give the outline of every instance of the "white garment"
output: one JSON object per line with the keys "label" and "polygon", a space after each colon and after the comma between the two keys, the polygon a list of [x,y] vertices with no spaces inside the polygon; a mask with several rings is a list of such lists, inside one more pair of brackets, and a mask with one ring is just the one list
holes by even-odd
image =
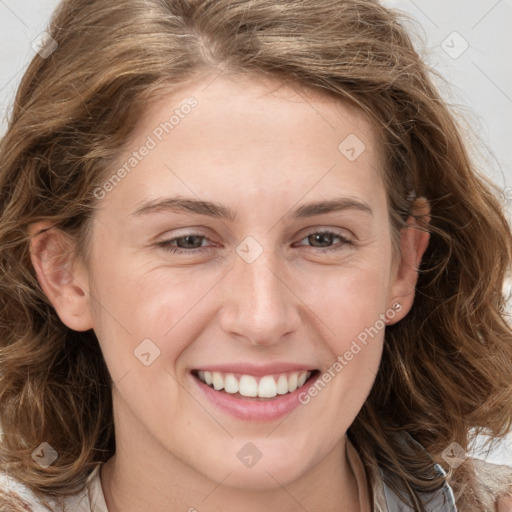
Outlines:
{"label": "white garment", "polygon": [[88,478],[84,490],[77,494],[69,497],[58,499],[49,498],[39,499],[36,496],[30,489],[20,482],[9,477],[4,473],[0,473],[0,512],[108,512],[101,484],[100,475],[101,465],[98,465],[91,473]]}

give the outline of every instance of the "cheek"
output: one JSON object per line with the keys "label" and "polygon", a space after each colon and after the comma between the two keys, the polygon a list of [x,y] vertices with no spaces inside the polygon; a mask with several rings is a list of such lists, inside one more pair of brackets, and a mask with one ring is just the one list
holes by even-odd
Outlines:
{"label": "cheek", "polygon": [[[334,443],[340,434],[347,429],[362,407],[372,387],[379,368],[382,352],[385,329],[384,321],[386,296],[385,291],[386,280],[381,273],[362,270],[355,272],[345,279],[341,278],[325,289],[322,298],[324,308],[321,321],[330,327],[324,330],[324,339],[328,347],[328,352],[322,360],[326,363],[321,369],[321,377],[300,398],[303,404],[310,406],[312,411],[322,408],[324,419],[318,421],[318,429],[326,427],[325,437]],[[316,418],[311,418],[311,422],[316,422]],[[335,423],[338,428],[332,428]]]}
{"label": "cheek", "polygon": [[355,265],[332,272],[327,278],[317,281],[317,287],[307,292],[308,301],[315,312],[330,329],[330,338],[335,339],[339,349],[343,348],[347,340],[355,337],[366,328],[372,327],[385,311],[387,306],[390,277],[390,270],[387,262],[375,262],[375,264]]}
{"label": "cheek", "polygon": [[[334,405],[332,409],[333,419],[341,413],[340,406],[349,417],[354,417],[362,406],[372,386],[380,364],[385,330],[385,316],[387,308],[391,261],[375,257],[373,260],[333,272],[329,279],[318,281],[319,286],[314,294],[310,294],[308,302],[319,318],[314,329],[320,331],[328,347],[328,351],[322,359],[326,363],[322,370],[321,380],[303,399],[305,403],[316,400],[315,396],[322,394],[323,399]],[[330,391],[324,392],[324,387]]]}
{"label": "cheek", "polygon": [[[115,260],[106,258],[97,261],[94,274],[95,330],[114,381],[130,371],[133,376],[140,374],[148,384],[151,380],[148,376],[175,374],[175,364],[208,322],[207,295],[223,275],[223,271],[217,272],[211,269],[158,267],[153,261],[150,267],[137,258],[118,256]],[[146,368],[145,363],[151,364]]]}

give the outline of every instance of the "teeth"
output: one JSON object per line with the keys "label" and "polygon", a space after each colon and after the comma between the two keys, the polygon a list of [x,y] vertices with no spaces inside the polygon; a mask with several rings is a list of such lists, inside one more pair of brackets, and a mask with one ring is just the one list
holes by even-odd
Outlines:
{"label": "teeth", "polygon": [[250,397],[254,397],[258,396],[258,384],[256,380],[253,376],[244,375],[240,378],[239,385],[239,393],[243,396]]}
{"label": "teeth", "polygon": [[224,380],[222,376],[219,372],[213,372],[212,376],[214,389],[219,390],[223,389],[224,387]]}
{"label": "teeth", "polygon": [[224,380],[224,390],[228,393],[235,393],[239,392],[239,383],[235,376],[231,374],[227,374]]}
{"label": "teeth", "polygon": [[281,375],[278,380],[277,383],[277,394],[284,394],[288,393],[288,380],[285,375]]}
{"label": "teeth", "polygon": [[299,376],[298,379],[298,383],[297,387],[302,387],[306,381],[307,379],[307,374],[306,372],[302,372]]}
{"label": "teeth", "polygon": [[297,389],[298,385],[298,377],[297,373],[295,373],[291,375],[288,381],[288,391],[291,392],[295,391]]}
{"label": "teeth", "polygon": [[293,372],[277,376],[269,375],[261,377],[258,382],[255,376],[247,375],[243,375],[238,378],[233,373],[224,374],[220,372],[198,371],[198,375],[199,379],[218,391],[224,389],[225,392],[232,394],[238,393],[243,396],[248,397],[272,398],[278,395],[283,395],[294,391],[305,384],[306,380],[310,377],[312,372],[307,371],[297,372]]}
{"label": "teeth", "polygon": [[277,396],[277,388],[275,380],[272,376],[264,376],[260,381],[258,387],[258,396],[260,397],[271,398]]}

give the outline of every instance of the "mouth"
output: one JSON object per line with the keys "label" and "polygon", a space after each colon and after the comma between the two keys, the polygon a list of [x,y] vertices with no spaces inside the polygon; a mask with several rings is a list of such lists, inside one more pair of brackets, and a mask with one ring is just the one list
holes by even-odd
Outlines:
{"label": "mouth", "polygon": [[318,370],[308,370],[294,371],[258,376],[236,373],[227,373],[218,371],[198,370],[192,370],[192,376],[216,392],[230,395],[234,398],[257,401],[277,400],[281,397],[294,393],[304,387],[316,378],[321,372]]}

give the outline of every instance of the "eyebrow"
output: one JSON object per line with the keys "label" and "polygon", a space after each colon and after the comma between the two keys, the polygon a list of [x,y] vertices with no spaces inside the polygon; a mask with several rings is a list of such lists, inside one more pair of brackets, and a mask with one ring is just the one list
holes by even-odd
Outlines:
{"label": "eyebrow", "polygon": [[[191,198],[175,197],[167,197],[169,198],[157,199],[144,204],[132,213],[131,216],[140,217],[154,213],[171,212],[183,212],[199,214],[234,222],[238,213],[232,209],[219,203]],[[345,210],[357,210],[373,216],[373,212],[368,204],[361,200],[350,197],[339,197],[333,199],[314,202],[302,205],[286,214],[286,218],[300,219]]]}

